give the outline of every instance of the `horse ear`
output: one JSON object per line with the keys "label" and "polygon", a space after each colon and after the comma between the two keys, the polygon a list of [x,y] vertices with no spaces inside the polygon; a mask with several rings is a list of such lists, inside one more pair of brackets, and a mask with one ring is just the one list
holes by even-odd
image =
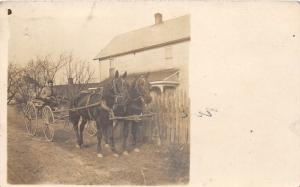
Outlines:
{"label": "horse ear", "polygon": [[124,78],[128,77],[127,76],[127,72],[126,70],[122,76]]}
{"label": "horse ear", "polygon": [[115,73],[115,78],[119,78],[119,73],[117,69]]}

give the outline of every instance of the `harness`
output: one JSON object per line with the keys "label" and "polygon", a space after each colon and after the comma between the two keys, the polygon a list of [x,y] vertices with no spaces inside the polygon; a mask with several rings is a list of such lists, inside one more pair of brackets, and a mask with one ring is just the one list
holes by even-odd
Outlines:
{"label": "harness", "polygon": [[140,88],[139,83],[141,81],[146,81],[141,78],[143,77],[139,77],[135,82],[135,83],[134,87],[133,87],[137,94],[137,96],[133,98],[130,98],[131,103],[130,108],[136,110],[143,110],[143,105],[142,107],[140,106],[139,105],[137,102],[142,99],[143,99],[144,94],[142,92]]}
{"label": "harness", "polygon": [[[90,112],[90,107],[87,107],[89,105],[90,99],[93,94],[89,94],[88,97],[86,105],[87,109],[90,120],[94,119],[93,118]],[[101,96],[101,98],[100,101],[102,98]]]}
{"label": "harness", "polygon": [[[123,106],[125,109],[126,104],[127,104],[129,99],[128,98],[121,104],[118,103],[118,99],[121,98],[122,98],[125,96],[121,94],[120,91],[117,86],[116,83],[115,79],[113,79],[112,84],[113,82],[112,87],[112,89],[114,93],[114,99],[113,110],[115,110],[119,104],[120,107],[121,106]],[[122,82],[122,87],[124,86],[123,83],[125,82]]]}
{"label": "harness", "polygon": [[[139,78],[135,83],[135,90],[136,90],[138,94],[139,95],[135,98],[130,99],[133,101],[137,101],[142,98],[143,98],[143,95],[139,87],[138,82],[140,78],[141,80],[141,77],[139,77]],[[144,79],[143,81],[145,81]]]}
{"label": "harness", "polygon": [[98,102],[95,103],[100,103],[102,102],[103,94],[103,89],[100,89],[100,93],[97,93],[95,90],[91,91],[87,91],[82,93],[87,93],[88,95],[88,96],[85,107],[86,107],[88,114],[88,115],[90,119],[90,120],[94,120],[93,116],[91,115],[90,108],[93,108],[89,106],[92,104],[90,104],[90,100],[93,95],[99,95],[100,97]]}

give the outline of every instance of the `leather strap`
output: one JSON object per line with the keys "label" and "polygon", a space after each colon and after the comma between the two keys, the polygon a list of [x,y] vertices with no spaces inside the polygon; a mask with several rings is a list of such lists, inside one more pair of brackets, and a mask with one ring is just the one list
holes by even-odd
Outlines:
{"label": "leather strap", "polygon": [[[90,112],[90,107],[87,107],[88,114],[91,121],[93,118]],[[90,99],[93,94],[89,94],[88,97],[86,105],[87,106],[89,105]]]}

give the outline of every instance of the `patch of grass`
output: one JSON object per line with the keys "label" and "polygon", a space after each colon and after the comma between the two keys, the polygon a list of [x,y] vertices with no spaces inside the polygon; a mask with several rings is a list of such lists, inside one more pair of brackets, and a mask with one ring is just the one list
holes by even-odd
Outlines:
{"label": "patch of grass", "polygon": [[166,164],[168,168],[168,175],[173,182],[186,184],[190,181],[189,180],[190,158],[189,145],[179,146],[181,145],[169,145],[167,149],[165,158]]}

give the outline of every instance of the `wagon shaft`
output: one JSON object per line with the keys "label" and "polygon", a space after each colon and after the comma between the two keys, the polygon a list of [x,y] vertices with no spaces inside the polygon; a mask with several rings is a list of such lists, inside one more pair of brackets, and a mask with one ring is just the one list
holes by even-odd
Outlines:
{"label": "wagon shaft", "polygon": [[133,115],[121,117],[115,116],[117,117],[112,117],[108,118],[111,120],[121,120],[136,121],[140,121],[144,118],[149,117],[151,117],[155,115],[154,113],[150,113],[152,114],[137,115]]}
{"label": "wagon shaft", "polygon": [[100,106],[102,102],[103,101],[98,101],[100,102],[97,102],[93,104],[88,105],[81,107],[66,109],[60,110],[56,110],[52,112],[54,113],[60,113],[65,112],[76,111],[84,109],[87,109],[93,107]]}

